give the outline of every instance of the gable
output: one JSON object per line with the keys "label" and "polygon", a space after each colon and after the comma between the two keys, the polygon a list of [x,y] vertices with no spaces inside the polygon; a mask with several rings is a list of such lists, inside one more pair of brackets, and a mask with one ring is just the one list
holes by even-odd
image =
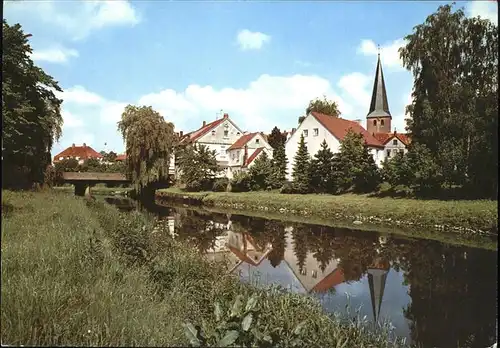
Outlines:
{"label": "gable", "polygon": [[225,138],[225,131],[227,131],[227,138],[233,141],[239,138],[243,132],[228,118],[224,118],[226,119],[217,120],[221,122],[216,123],[218,124],[213,125],[207,130],[203,134],[193,141],[204,142],[212,142],[216,139],[221,139]]}

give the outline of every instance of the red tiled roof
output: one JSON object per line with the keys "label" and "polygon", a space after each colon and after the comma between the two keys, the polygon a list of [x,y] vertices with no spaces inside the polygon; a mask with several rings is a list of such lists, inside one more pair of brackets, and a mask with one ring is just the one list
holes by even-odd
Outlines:
{"label": "red tiled roof", "polygon": [[264,147],[259,147],[261,148],[257,148],[253,153],[247,160],[244,165],[245,167],[252,163],[255,158],[264,150]]}
{"label": "red tiled roof", "polygon": [[409,145],[410,141],[410,140],[407,134],[398,133],[394,132],[395,133],[373,133],[374,137],[378,140],[384,145],[389,141],[395,137],[400,140],[403,144],[408,145]]}
{"label": "red tiled roof", "polygon": [[229,114],[224,114],[223,118],[214,121],[203,126],[197,130],[186,134],[182,137],[181,142],[194,141],[195,141],[199,138],[207,133],[219,125],[225,120],[229,118]]}
{"label": "red tiled roof", "polygon": [[126,159],[126,154],[120,154],[116,156],[115,161],[125,161]]}
{"label": "red tiled roof", "polygon": [[256,132],[252,133],[246,134],[242,136],[234,143],[227,149],[229,150],[240,149],[244,147],[255,135],[259,134],[259,132]]}
{"label": "red tiled roof", "polygon": [[73,145],[69,147],[60,153],[55,156],[54,157],[54,162],[58,162],[60,157],[65,157],[63,158],[72,157],[72,158],[79,157],[80,159],[97,158],[103,158],[103,156],[99,153],[89,146],[84,145],[82,146],[75,146]]}
{"label": "red tiled roof", "polygon": [[365,142],[368,146],[377,147],[383,147],[382,143],[376,138],[362,127],[358,122],[353,121],[327,115],[315,112],[310,113],[333,135],[338,139],[342,141],[347,133],[351,129],[355,132],[360,134],[364,137]]}
{"label": "red tiled roof", "polygon": [[343,269],[337,268],[329,274],[318,283],[315,285],[313,289],[311,289],[311,292],[325,292],[331,288],[335,286],[344,282],[345,281]]}

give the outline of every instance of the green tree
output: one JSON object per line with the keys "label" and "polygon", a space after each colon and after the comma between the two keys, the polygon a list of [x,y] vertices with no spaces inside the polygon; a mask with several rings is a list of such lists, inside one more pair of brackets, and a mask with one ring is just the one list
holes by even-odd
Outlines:
{"label": "green tree", "polygon": [[358,176],[362,175],[364,167],[363,162],[365,149],[364,148],[364,140],[361,134],[354,132],[350,129],[341,142],[339,154],[338,153],[339,172],[340,176],[336,178],[339,186],[339,189],[344,192],[352,189]]}
{"label": "green tree", "polygon": [[310,182],[309,174],[310,176],[310,159],[303,135],[301,133],[301,136],[299,144],[298,149],[294,158],[294,162],[292,175],[293,181],[294,190],[298,193],[308,193],[310,190],[309,184]]}
{"label": "green tree", "polygon": [[14,184],[22,179],[9,174],[20,170],[27,175],[26,182],[39,183],[44,182],[44,175],[46,168],[51,162],[51,151],[54,140],[58,140],[61,136],[63,120],[60,111],[61,100],[55,96],[54,91],[62,92],[57,82],[40,68],[35,65],[30,57],[32,50],[28,41],[30,34],[25,34],[20,24],[10,25],[3,19],[3,32],[2,43],[3,47],[2,60],[2,156],[3,188]]}
{"label": "green tree", "polygon": [[153,190],[158,183],[168,181],[169,167],[173,151],[174,139],[174,126],[171,122],[166,122],[162,116],[150,107],[127,105],[122,115],[121,121],[118,122],[118,129],[121,133],[126,144],[127,168],[127,173],[131,178],[135,190],[140,193]]}
{"label": "green tree", "polygon": [[279,188],[283,186],[286,181],[287,167],[287,159],[285,151],[285,147],[284,143],[277,147],[273,150],[272,169],[272,174],[270,179],[270,183],[272,188]]}
{"label": "green tree", "polygon": [[183,149],[178,161],[181,172],[181,180],[186,186],[186,190],[193,191],[209,190],[212,188],[213,182],[220,169],[217,163],[215,150],[211,150],[206,146],[194,144],[196,145],[189,145]]}
{"label": "green tree", "polygon": [[366,146],[362,135],[349,130],[341,143],[338,159],[338,163],[339,169],[337,173],[336,181],[341,191],[347,191],[352,190],[356,192],[370,192],[376,189],[380,182],[380,174],[371,154],[368,147]]}
{"label": "green tree", "polygon": [[277,147],[283,146],[286,140],[286,136],[281,132],[279,128],[275,126],[272,130],[270,135],[266,138],[270,146],[274,149],[279,148]]}
{"label": "green tree", "polygon": [[306,110],[306,115],[309,115],[312,111],[335,117],[339,117],[341,113],[336,102],[332,100],[328,100],[325,95],[322,99],[318,98],[311,100]]}
{"label": "green tree", "polygon": [[333,165],[334,154],[332,152],[329,148],[325,140],[321,144],[321,148],[314,157],[311,162],[311,187],[315,192],[326,193],[330,193],[335,192],[334,170]]}
{"label": "green tree", "polygon": [[408,160],[408,155],[398,152],[390,159],[386,158],[383,164],[382,171],[382,179],[391,185],[394,189],[396,186],[403,185],[410,187],[414,180],[411,164]]}
{"label": "green tree", "polygon": [[478,18],[467,18],[461,8],[453,12],[453,4],[440,7],[421,24],[415,27],[412,34],[405,37],[407,44],[400,49],[400,55],[406,68],[412,72],[414,77],[413,98],[412,104],[406,108],[411,117],[408,127],[413,143],[423,145],[434,163],[438,165],[443,176],[443,183],[450,185],[470,185],[474,192],[497,195],[498,180],[498,27],[489,21]]}
{"label": "green tree", "polygon": [[378,189],[381,182],[381,177],[380,172],[373,158],[373,156],[370,152],[369,148],[365,145],[363,146],[363,150],[361,158],[361,165],[362,171],[354,179],[354,191],[360,193],[365,193],[372,192]]}
{"label": "green tree", "polygon": [[74,158],[70,158],[68,159],[64,159],[59,161],[55,163],[54,167],[56,172],[74,172],[78,171],[79,163],[77,162],[79,161]]}
{"label": "green tree", "polygon": [[107,152],[103,150],[99,153],[103,156],[104,161],[110,162],[114,162],[116,160],[117,154],[114,152],[113,151]]}
{"label": "green tree", "polygon": [[262,152],[255,160],[253,165],[249,168],[248,172],[251,179],[251,190],[255,191],[267,189],[271,184],[272,168],[272,163],[265,151]]}

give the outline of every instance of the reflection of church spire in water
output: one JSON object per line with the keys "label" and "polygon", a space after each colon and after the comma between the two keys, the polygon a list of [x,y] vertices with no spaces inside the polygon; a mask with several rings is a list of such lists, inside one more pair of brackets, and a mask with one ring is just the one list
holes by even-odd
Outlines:
{"label": "reflection of church spire in water", "polygon": [[373,265],[369,267],[367,271],[371,300],[374,322],[375,323],[378,321],[386,283],[387,275],[389,271],[389,263],[379,260],[377,260]]}

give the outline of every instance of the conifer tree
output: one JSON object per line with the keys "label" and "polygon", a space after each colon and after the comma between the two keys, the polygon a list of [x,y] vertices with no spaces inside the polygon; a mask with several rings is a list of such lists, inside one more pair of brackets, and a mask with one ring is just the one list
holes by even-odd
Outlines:
{"label": "conifer tree", "polygon": [[305,137],[301,134],[299,145],[297,152],[294,158],[294,162],[292,175],[293,181],[294,190],[298,193],[305,193],[309,192],[310,188],[310,180],[309,176],[310,172],[310,157],[308,153],[304,138]]}
{"label": "conifer tree", "polygon": [[315,192],[328,193],[334,192],[334,178],[333,176],[334,172],[333,163],[334,155],[329,148],[325,140],[321,144],[321,148],[314,157],[311,162],[311,187]]}
{"label": "conifer tree", "polygon": [[282,144],[275,148],[273,152],[272,167],[272,174],[270,182],[272,188],[279,188],[283,186],[286,181],[287,161],[284,144]]}
{"label": "conifer tree", "polygon": [[272,174],[272,163],[265,151],[263,151],[255,160],[254,165],[249,169],[249,173],[251,180],[251,190],[255,190],[255,191],[267,189],[270,183]]}
{"label": "conifer tree", "polygon": [[361,158],[361,165],[362,171],[355,177],[354,182],[354,190],[359,193],[366,193],[376,191],[381,181],[380,173],[377,167],[372,155],[369,150],[367,146],[363,146],[363,150]]}

